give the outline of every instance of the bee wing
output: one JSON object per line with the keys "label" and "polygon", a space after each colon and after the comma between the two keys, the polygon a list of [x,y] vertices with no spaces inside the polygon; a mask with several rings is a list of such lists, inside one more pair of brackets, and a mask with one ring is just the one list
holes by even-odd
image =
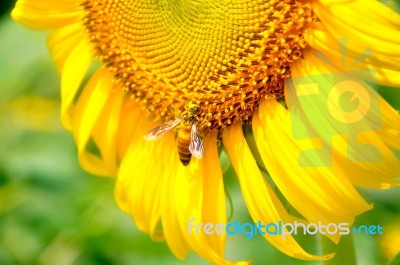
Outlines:
{"label": "bee wing", "polygon": [[154,141],[159,139],[163,137],[165,133],[171,130],[178,125],[181,120],[180,119],[176,119],[176,120],[168,122],[156,127],[148,132],[144,135],[144,139],[148,141]]}
{"label": "bee wing", "polygon": [[192,155],[199,159],[201,159],[203,156],[204,150],[203,146],[203,142],[197,131],[196,125],[194,124],[192,125],[191,134],[191,138],[189,146],[189,150]]}

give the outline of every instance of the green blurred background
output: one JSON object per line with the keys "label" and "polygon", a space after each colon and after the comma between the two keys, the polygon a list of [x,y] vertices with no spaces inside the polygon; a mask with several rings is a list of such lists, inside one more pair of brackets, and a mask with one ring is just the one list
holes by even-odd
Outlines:
{"label": "green blurred background", "polygon": [[[0,265],[17,264],[63,265],[76,264],[207,264],[192,253],[185,262],[178,261],[169,251],[165,244],[151,241],[147,235],[138,231],[130,217],[119,210],[114,200],[113,191],[114,183],[112,179],[90,176],[79,167],[76,154],[76,148],[71,135],[62,128],[59,119],[59,77],[56,73],[45,45],[46,33],[28,30],[10,20],[9,13],[14,1],[2,0],[0,4]],[[359,217],[355,224],[380,224],[384,226],[384,236],[355,236],[354,241],[358,262],[356,263],[348,256],[351,251],[351,240],[345,240],[339,251],[338,258],[328,264],[358,264],[367,265],[388,264],[389,260],[386,244],[392,237],[400,243],[400,188],[383,191],[361,191],[368,201],[375,204],[375,208]],[[318,262],[297,261],[282,254],[260,237],[247,241],[244,236],[237,235],[231,237],[228,242],[227,257],[234,259],[253,259],[255,265],[268,264],[322,264]],[[233,198],[235,209],[232,220],[250,221],[231,169],[226,176],[228,189]],[[382,93],[395,107],[400,108],[400,93],[389,89],[381,88]]]}

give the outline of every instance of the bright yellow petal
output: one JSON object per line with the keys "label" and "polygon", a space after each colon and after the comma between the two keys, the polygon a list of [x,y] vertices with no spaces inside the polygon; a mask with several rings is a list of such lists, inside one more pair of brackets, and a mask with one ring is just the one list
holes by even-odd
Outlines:
{"label": "bright yellow petal", "polygon": [[78,153],[81,164],[85,169],[94,174],[109,175],[108,169],[104,168],[99,168],[87,163],[83,163],[84,159],[88,154],[86,149],[96,123],[101,118],[100,116],[108,99],[112,93],[118,93],[113,90],[113,76],[107,69],[103,68],[98,70],[83,90],[80,96],[75,109],[74,108],[73,134],[78,146]]}
{"label": "bright yellow petal", "polygon": [[75,22],[80,19],[82,12],[78,9],[79,1],[73,0],[59,0],[55,1],[37,0],[18,0],[11,14],[13,19],[23,24],[28,27],[35,29],[55,29],[69,24]]}
{"label": "bright yellow petal", "polygon": [[[126,115],[132,117],[136,116],[136,120],[130,120],[134,125],[127,128],[130,133],[126,134],[124,142],[130,140],[129,148],[121,153],[123,157],[117,180],[116,195],[119,206],[125,211],[130,213],[141,230],[150,234],[154,237],[158,236],[156,228],[158,223],[161,219],[164,236],[172,252],[179,258],[183,259],[189,251],[193,250],[206,259],[218,264],[232,264],[223,259],[225,236],[188,234],[188,223],[191,218],[196,218],[200,222],[224,223],[226,219],[225,210],[225,200],[222,176],[217,153],[215,136],[205,139],[205,147],[208,151],[202,160],[192,159],[188,167],[183,167],[179,161],[173,132],[169,133],[155,142],[142,140],[145,133],[157,125],[147,121],[146,117],[137,109],[138,115]],[[124,105],[123,110],[136,110]],[[157,164],[153,164],[156,159]]]}
{"label": "bright yellow petal", "polygon": [[[80,22],[76,22],[68,25],[54,30],[50,33],[47,40],[47,44],[51,54],[53,60],[56,66],[59,73],[61,74],[63,70],[65,64],[71,53],[74,49],[79,43],[84,42],[88,46],[90,45],[88,41],[84,41],[89,38],[85,35],[85,31]],[[90,49],[86,51],[92,54]]]}
{"label": "bright yellow petal", "polygon": [[[344,3],[329,3],[318,1],[314,1],[314,10],[321,21],[309,29],[305,36],[307,43],[317,50],[321,52],[337,65],[340,70],[341,65],[340,61],[344,55],[346,62],[346,67],[348,67],[356,61],[363,52],[369,50],[370,54],[366,59],[353,65],[352,67],[360,68],[373,67],[377,74],[376,78],[379,83],[390,86],[400,86],[400,40],[398,37],[400,34],[400,15],[396,13],[378,1],[372,0],[357,0]],[[341,51],[337,44],[339,39],[344,39],[347,41],[346,52]]]}
{"label": "bright yellow petal", "polygon": [[273,180],[288,201],[308,220],[315,222],[321,221],[325,223],[334,222],[338,223],[346,221],[351,222],[355,216],[371,208],[361,197],[347,178],[346,174],[338,167],[307,167],[300,165],[299,160],[300,154],[304,151],[311,148],[319,149],[319,145],[318,141],[305,140],[297,141],[293,139],[290,115],[288,111],[273,99],[263,101],[260,105],[259,114],[253,117],[253,129],[258,148],[263,159],[265,165]]}
{"label": "bright yellow petal", "polygon": [[[224,186],[223,177],[218,155],[218,150],[216,144],[216,134],[207,136],[204,142],[204,147],[206,151],[202,161],[204,165],[203,186],[203,204],[202,209],[203,223],[209,222],[214,224],[226,222],[226,200]],[[206,236],[206,240],[211,247],[220,257],[224,257],[226,236],[214,234]]]}
{"label": "bright yellow petal", "polygon": [[[133,135],[137,129],[141,128],[136,124],[141,120],[143,116],[146,116],[139,104],[131,100],[125,100],[121,108],[119,127],[117,138],[118,139],[117,144],[117,153],[119,160],[123,160],[127,151],[129,148],[133,139],[136,139]],[[142,138],[142,136],[138,138]]]}
{"label": "bright yellow petal", "polygon": [[73,107],[74,99],[79,90],[79,89],[93,59],[92,48],[86,37],[75,44],[76,46],[72,49],[70,53],[63,63],[61,75],[61,120],[63,124],[68,130],[72,130],[72,123]]}
{"label": "bright yellow petal", "polygon": [[172,133],[157,141],[145,141],[143,137],[145,133],[156,126],[156,124],[148,121],[139,106],[132,102],[129,102],[125,104],[132,104],[135,106],[132,110],[139,114],[138,118],[130,121],[134,126],[130,136],[130,140],[127,151],[122,159],[118,174],[115,192],[118,204],[125,211],[130,213],[141,231],[151,234],[153,238],[158,236],[156,229],[161,217],[161,197],[162,190],[170,173],[166,169],[172,163],[171,152],[175,146]]}
{"label": "bright yellow petal", "polygon": [[[161,192],[162,199],[161,203],[162,211],[162,224],[164,235],[170,249],[174,254],[174,255],[180,259],[184,259],[191,248],[188,243],[186,237],[187,230],[178,218],[177,213],[184,209],[177,209],[175,199],[176,195],[174,193],[179,191],[179,185],[181,184],[176,181],[178,168],[182,166],[175,151],[168,154],[170,163],[165,168],[165,172]],[[171,150],[176,150],[176,143],[174,149]],[[187,193],[187,201],[189,197]]]}
{"label": "bright yellow petal", "polygon": [[[280,201],[260,172],[256,163],[243,135],[241,124],[237,123],[224,130],[223,140],[233,166],[238,176],[244,199],[252,217],[256,222],[260,221],[265,224],[271,222],[278,223],[279,221],[294,220],[289,215]],[[307,260],[322,260],[332,258],[334,254],[319,256],[312,255],[308,253],[297,243],[293,237],[288,235],[283,239],[279,236],[267,234],[263,235],[271,244],[284,253],[290,256]],[[295,189],[291,190],[291,195],[295,195],[297,201],[301,202],[304,199],[299,195],[301,190],[307,188],[308,183],[303,183],[299,190]],[[282,158],[285,152],[284,150],[274,150],[274,154],[281,152],[278,158]],[[286,163],[286,158],[279,160],[279,163]],[[296,176],[300,181],[302,176]],[[281,143],[285,145],[286,141]]]}
{"label": "bright yellow petal", "polygon": [[104,107],[99,119],[93,130],[92,135],[95,143],[98,148],[103,162],[105,167],[109,169],[110,176],[116,176],[118,169],[117,146],[118,138],[117,138],[120,121],[121,107],[124,97],[122,89],[116,89],[114,93],[110,93],[109,99]]}
{"label": "bright yellow petal", "polygon": [[[189,231],[188,226],[192,219],[194,224],[211,222],[213,224],[222,223],[226,223],[226,213],[225,196],[222,179],[222,174],[219,163],[216,142],[216,134],[206,136],[204,140],[204,147],[206,151],[202,160],[193,158],[188,166],[178,165],[176,175],[169,180],[172,182],[169,190],[171,198],[168,203],[175,209],[177,219],[188,246],[205,259],[214,264],[228,265],[231,264],[248,264],[248,262],[231,262],[224,259],[225,241],[225,235],[219,235],[215,233],[212,235],[206,235],[202,229],[197,234],[195,229]],[[172,239],[169,244],[175,244]]]}
{"label": "bright yellow petal", "polygon": [[[344,34],[342,37],[334,37],[333,35],[329,34],[327,29],[325,29],[323,24],[317,24],[312,27],[311,26],[305,35],[306,42],[312,47],[322,53],[334,64],[337,71],[340,71],[354,69],[371,69],[375,72],[375,76],[362,76],[369,81],[377,82],[383,85],[392,86],[397,86],[400,82],[399,68],[398,68],[400,57],[393,53],[393,50],[387,50],[389,54],[380,54],[375,51],[371,52],[370,48],[360,47],[355,47],[357,42],[352,38],[347,39]],[[341,45],[347,49],[344,53],[341,49]],[[360,61],[358,59],[365,55],[367,57]],[[343,64],[341,60],[344,60]]]}
{"label": "bright yellow petal", "polygon": [[398,150],[400,150],[400,116],[399,111],[396,110],[381,97],[380,104],[380,109],[382,121],[382,130],[378,131],[377,133],[386,144],[391,148]]}
{"label": "bright yellow petal", "polygon": [[[314,137],[318,136],[328,142],[332,140],[334,161],[346,172],[351,172],[348,176],[351,181],[358,186],[380,188],[387,188],[399,185],[400,183],[396,178],[400,175],[400,162],[390,148],[399,150],[400,144],[400,115],[372,89],[369,85],[345,73],[337,72],[335,68],[320,60],[311,50],[304,53],[304,60],[294,63],[292,70],[294,78],[286,83],[286,91],[289,109],[295,113],[304,113],[305,117],[302,122],[314,121],[306,125],[317,133]],[[346,80],[342,78],[343,74],[350,80],[356,81],[348,84],[362,84],[359,94],[367,93],[366,97],[372,99],[367,107],[368,111],[361,125],[344,124],[332,119],[331,111],[327,109],[327,103],[331,92],[338,83]],[[301,101],[295,96],[304,92],[304,84],[318,84],[318,96],[301,96]],[[376,156],[364,162],[352,162],[350,157],[361,158],[371,156],[371,152],[362,151],[362,144],[371,146],[377,150]],[[356,114],[361,116],[363,108],[358,108]],[[328,131],[333,132],[337,131],[336,135],[327,135]],[[354,140],[348,140],[349,136],[353,136]],[[368,102],[362,97],[361,102]],[[317,123],[316,116],[320,117]]]}
{"label": "bright yellow petal", "polygon": [[[380,151],[384,150],[387,154],[382,154],[385,158],[385,160],[381,162],[375,164],[375,167],[366,167],[359,164],[350,162],[343,154],[334,153],[333,157],[337,165],[338,165],[342,168],[344,172],[348,172],[348,178],[355,186],[367,188],[381,189],[385,189],[395,187],[400,185],[400,181],[398,180],[399,172],[399,165],[398,160],[396,163],[396,158],[392,152],[385,147],[381,147]],[[337,149],[346,150],[346,139],[341,137],[337,137],[333,142]],[[386,162],[388,160],[392,160],[395,168],[389,168],[390,163]]]}

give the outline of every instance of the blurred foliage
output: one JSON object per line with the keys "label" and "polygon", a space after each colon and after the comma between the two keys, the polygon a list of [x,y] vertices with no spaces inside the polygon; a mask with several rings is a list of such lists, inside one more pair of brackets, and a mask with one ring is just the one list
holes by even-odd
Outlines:
{"label": "blurred foliage", "polygon": [[[82,171],[77,163],[76,148],[71,135],[62,128],[59,121],[59,79],[45,46],[45,33],[30,31],[11,21],[6,15],[0,22],[0,133],[0,265],[22,265],[37,264],[42,265],[119,264],[206,264],[195,255],[190,255],[185,263],[178,260],[172,255],[165,244],[151,241],[149,237],[137,230],[131,218],[119,210],[114,200],[112,179],[93,177]],[[374,203],[375,208],[356,219],[356,225],[380,224],[391,229],[384,230],[384,236],[356,235],[353,239],[356,251],[357,264],[367,265],[386,264],[393,258],[400,247],[396,249],[400,235],[398,231],[400,216],[400,189],[381,191],[361,190],[369,202]],[[315,265],[321,263],[295,260],[282,254],[259,236],[247,241],[243,234],[229,237],[227,249],[227,256],[232,259],[254,259],[254,265],[269,264],[304,264]],[[239,187],[226,155],[222,152],[222,157],[228,190],[234,205],[232,220],[246,222],[251,220],[244,204]],[[400,93],[390,88],[380,88],[383,94],[394,106],[400,107]],[[339,250],[338,258],[328,263],[350,265],[343,262],[341,251],[353,242],[349,237]],[[1,0],[1,11],[5,12],[13,1]]]}
{"label": "blurred foliage", "polygon": [[1,0],[0,3],[0,17],[5,14],[9,13],[10,10],[13,5],[14,5],[15,1],[13,0]]}
{"label": "blurred foliage", "polygon": [[392,261],[390,264],[391,265],[399,265],[400,263],[400,252]]}

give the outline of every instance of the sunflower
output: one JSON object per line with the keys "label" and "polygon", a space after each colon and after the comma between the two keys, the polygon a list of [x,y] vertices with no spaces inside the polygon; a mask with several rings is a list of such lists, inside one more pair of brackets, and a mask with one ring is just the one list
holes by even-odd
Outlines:
{"label": "sunflower", "polygon": [[[219,157],[221,148],[226,150],[239,181],[245,203],[253,220],[265,223],[299,220],[306,222],[353,222],[354,218],[373,207],[361,197],[355,186],[379,189],[399,186],[400,162],[393,150],[400,150],[400,115],[373,90],[373,83],[394,87],[400,87],[400,15],[381,3],[373,0],[283,0],[246,0],[157,0],[139,1],[117,0],[19,0],[11,15],[14,19],[33,29],[49,29],[48,46],[57,69],[61,75],[62,123],[75,137],[81,166],[93,174],[114,176],[116,182],[115,195],[120,208],[132,216],[140,230],[151,235],[154,239],[164,239],[173,253],[182,260],[191,250],[214,264],[237,264],[224,258],[226,236],[222,234],[188,233],[187,223],[194,218],[200,222],[227,223],[225,188]],[[364,117],[362,125],[356,125],[332,103],[333,112],[328,112],[325,98],[331,98],[331,87],[356,92],[360,105],[353,114]],[[320,256],[308,253],[290,234],[283,238],[265,233],[264,238],[286,255],[305,260],[322,260],[331,258],[335,253]],[[321,156],[304,155],[306,150],[316,149],[327,146]],[[318,96],[300,96],[314,91],[310,84],[320,84]],[[283,198],[302,216],[297,218],[284,205]],[[346,118],[339,127],[328,114]],[[366,152],[364,147],[372,145],[379,159]],[[337,245],[340,235],[327,235]],[[373,74],[366,74],[363,69],[373,69]],[[349,144],[351,136],[356,144]],[[310,136],[304,138],[299,131]]]}

